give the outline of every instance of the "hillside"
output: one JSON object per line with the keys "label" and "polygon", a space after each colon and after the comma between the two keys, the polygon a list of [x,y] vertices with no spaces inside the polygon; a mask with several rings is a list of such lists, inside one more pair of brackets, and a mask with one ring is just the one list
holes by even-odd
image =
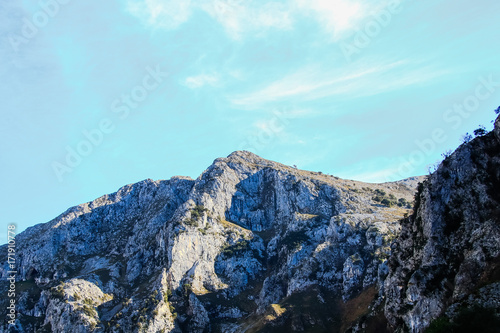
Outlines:
{"label": "hillside", "polygon": [[[17,321],[11,332],[340,332],[346,331],[377,332],[423,332],[437,317],[445,325],[451,325],[462,309],[479,307],[499,312],[500,306],[499,264],[500,240],[500,117],[494,131],[461,146],[429,177],[417,177],[391,183],[369,184],[301,170],[261,158],[249,152],[240,151],[216,160],[199,178],[175,177],[169,180],[146,180],[120,188],[117,192],[71,208],[50,222],[31,227],[16,237],[17,284]],[[2,295],[7,293],[7,247],[0,247],[2,265],[0,269]],[[5,319],[8,299],[4,298],[0,307]],[[5,322],[0,332],[9,331]]]}

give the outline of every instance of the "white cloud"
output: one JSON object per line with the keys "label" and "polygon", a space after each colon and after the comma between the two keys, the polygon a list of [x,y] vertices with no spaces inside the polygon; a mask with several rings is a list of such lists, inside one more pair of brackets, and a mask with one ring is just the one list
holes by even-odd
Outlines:
{"label": "white cloud", "polygon": [[348,90],[346,83],[380,70],[375,68],[361,70],[356,72],[346,74],[336,73],[329,73],[325,76],[325,72],[316,66],[307,66],[290,75],[289,75],[270,84],[265,88],[251,94],[237,96],[232,99],[232,103],[236,105],[257,106],[266,103],[288,99],[294,97],[302,97],[306,99],[311,99],[323,97],[329,95],[334,95],[347,92]]}
{"label": "white cloud", "polygon": [[188,87],[192,89],[195,89],[200,88],[206,85],[214,86],[218,81],[218,77],[216,75],[212,74],[199,74],[201,75],[187,77],[184,82],[184,84]]}
{"label": "white cloud", "polygon": [[355,30],[364,19],[385,7],[390,0],[383,0],[375,3],[364,0],[301,0],[275,1],[263,3],[259,0],[199,0],[195,1],[187,0],[128,0],[127,10],[153,28],[175,29],[190,18],[191,14],[194,10],[203,10],[223,26],[227,34],[234,39],[240,39],[247,33],[259,33],[270,29],[287,30],[292,28],[294,21],[305,15],[319,22],[323,29],[336,41]]}
{"label": "white cloud", "polygon": [[127,3],[127,10],[133,15],[137,17],[147,25],[156,28],[174,29],[176,28],[188,20],[191,14],[192,8],[191,0],[129,0]]}
{"label": "white cloud", "polygon": [[337,41],[349,34],[358,29],[364,20],[385,8],[391,0],[384,0],[376,2],[370,2],[363,0],[295,0],[297,8],[302,12],[311,16],[321,24],[323,29],[332,36],[333,41]]}
{"label": "white cloud", "polygon": [[351,179],[371,183],[381,183],[399,180],[408,175],[401,174],[400,170],[407,169],[407,165],[402,161],[396,158],[376,157],[377,158],[368,159],[358,163],[351,165],[343,170],[340,170],[336,175],[344,179]]}
{"label": "white cloud", "polygon": [[379,170],[375,171],[364,172],[358,173],[353,173],[348,175],[344,178],[371,183],[381,183],[393,181],[400,178],[394,177],[398,174],[399,166],[394,166],[386,169]]}
{"label": "white cloud", "polygon": [[282,4],[277,2],[271,2],[263,5],[259,3],[252,4],[252,3],[235,0],[216,0],[214,1],[206,2],[200,7],[204,10],[222,25],[225,29],[227,34],[234,39],[240,39],[245,32],[253,32],[265,30],[271,28],[282,29],[289,29],[292,24],[289,8]]}
{"label": "white cloud", "polygon": [[325,29],[336,37],[345,32],[354,28],[361,19],[364,19],[368,11],[368,6],[359,1],[337,0],[296,0],[298,7],[315,16],[316,19],[323,25]]}
{"label": "white cloud", "polygon": [[241,100],[245,104],[249,102],[270,102],[293,96],[302,95],[307,94],[317,89],[323,85],[327,84],[327,82],[318,82],[315,78],[319,74],[317,68],[309,66],[272,83],[267,87]]}
{"label": "white cloud", "polygon": [[255,92],[233,96],[231,100],[232,104],[239,107],[251,109],[258,108],[267,103],[278,102],[283,100],[292,101],[309,101],[327,97],[338,96],[345,98],[351,98],[375,95],[404,88],[413,85],[424,83],[446,74],[445,70],[436,70],[430,67],[420,67],[407,61],[399,61],[395,62],[366,64],[362,67],[332,70],[328,71],[321,67],[315,66],[308,66],[269,84],[268,86]]}
{"label": "white cloud", "polygon": [[290,9],[291,7],[278,2],[272,2],[264,4],[256,2],[245,2],[238,0],[203,0],[195,2],[190,0],[129,0],[127,4],[127,10],[146,24],[154,28],[174,29],[179,27],[183,23],[189,19],[193,10],[198,9],[203,10],[222,25],[225,29],[227,34],[234,39],[239,39],[245,32],[257,32],[266,30],[271,28],[282,29],[289,29],[292,24]]}

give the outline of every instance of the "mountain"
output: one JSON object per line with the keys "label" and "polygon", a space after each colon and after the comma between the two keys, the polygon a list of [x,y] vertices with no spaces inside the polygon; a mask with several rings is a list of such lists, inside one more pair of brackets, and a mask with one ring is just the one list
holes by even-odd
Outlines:
{"label": "mountain", "polygon": [[[298,169],[263,159],[244,150],[218,159],[198,178],[180,177],[160,181],[147,180],[122,187],[117,192],[71,208],[50,222],[30,228],[16,236],[16,326],[2,325],[0,332],[236,332],[385,332],[402,331],[423,332],[435,318],[444,326],[463,316],[463,308],[499,309],[499,251],[500,119],[495,130],[460,147],[429,177],[417,177],[389,183],[369,184]],[[0,292],[7,294],[10,284],[5,282],[10,272],[6,245],[1,247]],[[9,298],[0,299],[0,314],[7,319]]]}
{"label": "mountain", "polygon": [[[500,315],[500,115],[495,122],[495,130],[459,147],[452,155],[445,159],[437,170],[419,186],[413,214],[402,221],[402,230],[398,238],[392,245],[393,254],[389,260],[389,273],[384,283],[385,289],[385,314],[390,323],[396,328],[404,324],[413,332],[420,332],[430,324],[432,320],[442,316],[444,322],[461,316],[465,310],[469,311],[468,315],[473,319],[478,315],[470,311],[484,312],[493,309]],[[494,318],[488,319],[497,323],[492,331],[492,326],[480,328],[487,318],[483,318],[483,322],[476,322],[466,331],[477,330],[483,332],[499,332],[500,322]]]}

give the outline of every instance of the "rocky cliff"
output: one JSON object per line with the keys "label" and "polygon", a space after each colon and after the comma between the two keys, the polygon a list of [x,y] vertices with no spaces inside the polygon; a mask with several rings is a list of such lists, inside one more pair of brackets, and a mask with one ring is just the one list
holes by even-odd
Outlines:
{"label": "rocky cliff", "polygon": [[[235,332],[332,332],[357,331],[390,332],[395,330],[421,332],[437,317],[453,321],[464,307],[482,306],[498,310],[499,200],[500,123],[497,130],[460,147],[430,178],[420,177],[385,184],[368,184],[301,170],[263,159],[249,152],[236,152],[225,158],[218,159],[196,180],[185,177],[157,181],[147,180],[121,188],[117,192],[72,208],[50,222],[32,227],[17,236],[16,326],[1,325],[0,332]],[[2,295],[7,292],[7,248],[3,245],[0,270]],[[1,299],[0,314],[5,318],[8,299]],[[415,209],[411,211],[416,188]]]}
{"label": "rocky cliff", "polygon": [[[399,221],[407,212],[419,178],[384,184],[366,184],[317,173],[304,171],[266,160],[248,152],[235,152],[227,158],[217,159],[197,180],[179,176],[166,181],[147,180],[123,187],[117,192],[70,209],[52,221],[30,228],[17,236],[18,331],[30,332],[36,328],[56,332],[195,332],[212,331],[226,332],[268,330],[281,326],[299,331],[314,328],[347,327],[354,318],[341,316],[340,305],[367,290],[374,295],[378,292],[378,285],[387,272],[386,260],[390,252],[390,242],[400,233]],[[4,261],[0,273],[4,281],[9,269]],[[308,295],[305,303],[300,295]],[[317,313],[318,304],[324,311]]]}
{"label": "rocky cliff", "polygon": [[385,281],[385,315],[393,327],[404,327],[412,332],[421,332],[430,325],[432,321],[439,317],[445,320],[456,318],[460,309],[482,308],[500,314],[500,116],[496,121],[494,131],[462,145],[450,156],[445,159],[440,166],[418,189],[414,213],[402,221],[402,230],[398,238],[392,245],[392,255],[388,263],[389,273]]}

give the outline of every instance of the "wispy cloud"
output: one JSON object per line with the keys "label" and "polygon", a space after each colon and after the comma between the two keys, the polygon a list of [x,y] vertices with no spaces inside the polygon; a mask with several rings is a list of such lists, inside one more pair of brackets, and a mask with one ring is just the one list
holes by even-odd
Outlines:
{"label": "wispy cloud", "polygon": [[289,7],[281,3],[275,2],[270,2],[265,4],[230,0],[215,0],[217,1],[206,2],[200,7],[204,10],[222,25],[225,29],[227,34],[234,39],[240,39],[245,32],[256,32],[266,30],[272,28],[283,30],[290,29],[292,25],[292,19]]}
{"label": "wispy cloud", "polygon": [[145,24],[151,27],[156,28],[175,29],[188,20],[192,11],[192,5],[191,0],[128,0],[126,10],[137,17]]}
{"label": "wispy cloud", "polygon": [[243,33],[248,32],[254,32],[264,30],[271,28],[284,29],[290,29],[292,20],[290,13],[290,7],[278,2],[272,2],[264,4],[253,2],[245,2],[238,0],[221,0],[209,1],[205,0],[196,2],[189,0],[129,0],[127,3],[127,11],[137,17],[147,25],[153,28],[175,29],[188,20],[194,10],[200,10],[204,11],[222,25],[225,29],[227,34],[234,39],[240,39]]}
{"label": "wispy cloud", "polygon": [[298,102],[315,100],[327,97],[340,96],[347,98],[370,96],[400,89],[432,80],[447,73],[446,70],[438,70],[424,66],[419,66],[405,60],[393,62],[367,65],[356,68],[326,70],[319,66],[307,66],[291,74],[271,83],[264,88],[247,94],[234,95],[231,99],[233,105],[246,108],[257,108],[265,104],[285,100]]}
{"label": "wispy cloud", "polygon": [[401,167],[402,166],[401,162],[394,158],[381,157],[377,157],[367,160],[363,160],[363,161],[350,166],[336,175],[342,178],[355,180],[372,183],[380,183],[399,180],[405,176],[400,173]]}
{"label": "wispy cloud", "polygon": [[201,75],[191,76],[186,78],[183,83],[188,87],[192,89],[195,89],[200,88],[206,85],[213,86],[219,81],[218,76],[214,74],[199,74]]}
{"label": "wispy cloud", "polygon": [[334,41],[356,29],[362,21],[382,7],[380,2],[375,4],[361,0],[290,0],[285,2],[275,1],[263,4],[259,1],[253,0],[202,0],[198,1],[184,0],[127,0],[127,10],[146,24],[154,28],[175,29],[190,18],[191,14],[194,10],[203,10],[223,26],[227,34],[234,39],[239,39],[247,33],[255,34],[270,29],[286,30],[292,29],[295,21],[301,17],[308,17],[318,22],[322,27],[324,31],[331,35]]}
{"label": "wispy cloud", "polygon": [[277,101],[288,98],[303,96],[303,98],[310,99],[313,95],[319,98],[318,91],[322,96],[326,87],[336,87],[335,91],[331,89],[330,94],[337,94],[345,91],[345,87],[338,84],[368,75],[376,69],[370,69],[356,73],[340,75],[334,75],[330,77],[325,77],[323,72],[316,66],[308,66],[272,83],[266,87],[256,92],[245,95],[236,96],[232,99],[232,103],[238,105],[259,105],[265,103]]}
{"label": "wispy cloud", "polygon": [[367,5],[359,1],[337,0],[295,0],[299,9],[304,10],[308,14],[313,16],[322,25],[324,29],[336,39],[342,34],[355,28],[358,23],[368,15],[370,7]]}
{"label": "wispy cloud", "polygon": [[381,183],[391,181],[395,178],[396,179],[400,179],[393,177],[398,174],[398,167],[396,166],[394,167],[390,167],[386,169],[378,170],[378,171],[355,173],[349,174],[346,178],[365,182],[372,183]]}

